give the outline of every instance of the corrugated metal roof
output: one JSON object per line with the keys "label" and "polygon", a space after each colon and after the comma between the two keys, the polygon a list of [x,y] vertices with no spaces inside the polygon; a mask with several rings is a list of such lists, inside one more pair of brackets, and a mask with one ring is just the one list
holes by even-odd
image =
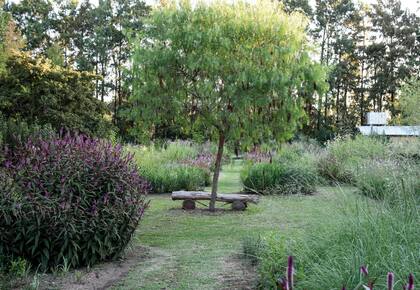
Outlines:
{"label": "corrugated metal roof", "polygon": [[375,135],[396,136],[420,136],[420,126],[358,126],[359,131],[364,135]]}

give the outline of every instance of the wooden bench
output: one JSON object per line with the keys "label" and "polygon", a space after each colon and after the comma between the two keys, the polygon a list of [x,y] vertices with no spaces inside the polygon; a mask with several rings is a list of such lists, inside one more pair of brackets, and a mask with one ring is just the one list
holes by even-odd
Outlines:
{"label": "wooden bench", "polygon": [[[183,200],[183,204],[182,208],[186,210],[190,210],[195,209],[196,205],[196,201],[205,200],[211,200],[211,193],[207,192],[199,191],[174,191],[171,196],[172,200]],[[249,202],[255,204],[259,202],[259,195],[252,195],[236,193],[230,194],[217,194],[216,200],[221,202],[230,203],[233,210],[244,210]]]}

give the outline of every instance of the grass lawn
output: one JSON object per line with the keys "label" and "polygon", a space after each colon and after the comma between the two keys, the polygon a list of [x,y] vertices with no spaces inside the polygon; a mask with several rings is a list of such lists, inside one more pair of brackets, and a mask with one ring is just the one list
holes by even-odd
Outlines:
{"label": "grass lawn", "polygon": [[[313,228],[336,218],[340,215],[340,210],[343,195],[353,197],[352,189],[346,188],[339,190],[327,187],[319,189],[317,194],[309,196],[263,197],[258,205],[250,205],[245,212],[231,212],[227,205],[226,210],[213,213],[203,210],[198,210],[189,212],[181,210],[181,201],[172,201],[169,195],[150,195],[151,203],[140,225],[134,243],[133,249],[140,249],[135,246],[143,247],[149,252],[148,257],[131,268],[127,276],[116,285],[113,289],[253,289],[256,282],[256,275],[254,269],[244,259],[240,259],[241,251],[241,242],[244,237],[272,231],[279,231],[290,237],[295,236],[309,228]],[[220,192],[232,192],[241,190],[239,174],[241,164],[237,162],[232,165],[225,166],[220,179]]]}

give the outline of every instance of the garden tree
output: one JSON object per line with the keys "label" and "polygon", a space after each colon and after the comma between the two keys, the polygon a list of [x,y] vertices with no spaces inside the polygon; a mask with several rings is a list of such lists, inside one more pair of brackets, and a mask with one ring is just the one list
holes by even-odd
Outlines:
{"label": "garden tree", "polygon": [[118,123],[118,108],[122,106],[123,102],[126,101],[129,93],[129,86],[123,86],[127,77],[125,73],[126,65],[131,55],[132,49],[130,45],[129,38],[134,36],[134,32],[143,30],[143,19],[147,16],[149,9],[144,2],[140,2],[131,0],[116,0],[114,3],[113,24],[114,30],[112,43],[114,44],[112,56],[112,68],[114,72],[113,82],[114,100],[114,123]]}
{"label": "garden tree", "polygon": [[18,27],[25,38],[27,50],[37,52],[35,53],[44,52],[51,45],[52,27],[54,18],[53,11],[53,3],[49,0],[21,0],[18,4],[14,3],[6,5],[7,10],[10,12]]}
{"label": "garden tree", "polygon": [[420,125],[420,79],[417,77],[412,77],[405,82],[402,86],[401,91],[400,103],[401,117],[401,123],[407,125]]}
{"label": "garden tree", "polygon": [[89,0],[84,0],[79,6],[77,14],[74,20],[75,26],[79,28],[74,31],[74,37],[73,42],[76,50],[75,57],[75,66],[77,70],[82,71],[94,71],[96,62],[95,57],[94,33],[95,25],[94,12],[94,8]]}
{"label": "garden tree", "polygon": [[368,84],[367,72],[367,60],[366,49],[367,35],[371,28],[368,23],[368,14],[371,7],[365,4],[359,4],[357,11],[353,15],[353,38],[355,41],[355,50],[353,54],[358,64],[358,68],[359,72],[355,74],[354,81],[358,81],[353,90],[353,100],[352,105],[354,113],[354,119],[353,121],[359,124],[363,124],[364,122],[365,111],[367,111],[366,93]]}
{"label": "garden tree", "polygon": [[414,14],[402,9],[400,0],[379,0],[377,4],[373,4],[373,9],[370,16],[372,20],[373,29],[372,42],[368,49],[372,57],[370,58],[373,69],[373,73],[371,81],[373,83],[370,90],[370,98],[373,102],[375,109],[380,111],[385,109],[390,110],[392,116],[396,116],[398,113],[396,109],[396,101],[398,90],[402,81],[411,75],[419,73],[420,65],[420,45],[418,35],[420,24],[420,18]]}
{"label": "garden tree", "polygon": [[[113,97],[114,111],[116,113],[118,108],[126,98],[128,86],[124,86],[125,75],[124,71],[129,59],[131,50],[129,41],[130,31],[138,31],[142,29],[143,18],[147,15],[149,9],[143,1],[129,0],[99,0],[97,6],[93,6],[89,0],[78,1],[74,0],[43,0],[39,1],[29,0],[24,0],[17,3],[11,3],[6,7],[17,21],[17,25],[28,41],[27,49],[37,55],[47,56],[56,64],[82,71],[94,72],[103,78],[96,79],[95,95],[104,102],[107,97]],[[118,114],[114,113],[114,118]]]}
{"label": "garden tree", "polygon": [[75,31],[79,29],[76,22],[76,16],[78,12],[78,0],[67,0],[63,1],[59,1],[57,4],[57,11],[53,23],[53,29],[58,35],[57,39],[55,40],[55,44],[59,44],[61,48],[63,62],[63,66],[67,67],[72,66],[74,58],[75,51],[74,44],[75,35]]}
{"label": "garden tree", "polygon": [[313,13],[311,5],[310,5],[308,0],[280,0],[280,1],[284,6],[284,10],[289,13],[296,11],[298,11],[302,12],[308,16],[312,16]]}
{"label": "garden tree", "polygon": [[303,116],[303,102],[298,93],[307,86],[312,88],[323,87],[322,74],[316,75],[317,70],[311,71],[314,64],[309,56],[310,50],[305,32],[307,21],[303,15],[298,13],[287,14],[282,10],[281,5],[268,1],[260,1],[256,4],[215,2],[211,4],[200,2],[193,7],[189,1],[179,3],[171,2],[153,11],[145,31],[137,41],[133,58],[133,93],[130,99],[133,105],[130,117],[150,138],[155,127],[172,122],[184,126],[202,126],[211,130],[218,140],[218,148],[213,177],[210,210],[214,210],[224,145],[227,140],[240,140],[244,142],[260,141],[267,139],[285,140],[292,137]]}
{"label": "garden tree", "polygon": [[348,64],[347,58],[352,46],[352,40],[348,35],[349,30],[347,26],[353,14],[355,7],[352,0],[317,0],[315,4],[314,18],[314,26],[311,32],[312,37],[319,43],[320,48],[319,57],[321,63],[330,67],[329,85],[330,89],[324,96],[325,100],[319,99],[317,106],[316,123],[316,130],[312,134],[323,140],[330,138],[334,129],[334,123],[337,123],[337,118],[334,118],[334,113],[337,113],[336,106],[339,102],[340,96],[342,93],[342,78]]}
{"label": "garden tree", "polygon": [[40,125],[49,124],[58,132],[63,127],[90,135],[99,136],[107,136],[110,124],[105,120],[106,109],[103,103],[96,99],[93,94],[95,75],[84,72],[79,72],[54,65],[48,60],[41,57],[33,58],[26,52],[13,52],[6,61],[7,74],[0,76],[0,110],[4,118],[24,121],[30,124],[36,123]]}

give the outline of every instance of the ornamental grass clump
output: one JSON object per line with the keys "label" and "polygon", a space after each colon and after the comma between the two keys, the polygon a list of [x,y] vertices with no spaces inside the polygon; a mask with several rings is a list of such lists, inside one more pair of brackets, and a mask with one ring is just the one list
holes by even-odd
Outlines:
{"label": "ornamental grass clump", "polygon": [[74,267],[90,265],[119,256],[129,242],[148,204],[145,198],[149,185],[140,175],[137,167],[132,160],[132,156],[124,153],[121,147],[112,145],[108,142],[81,136],[66,136],[45,141],[29,141],[19,150],[9,154],[8,159],[3,162],[0,186],[0,256],[5,257],[5,263],[21,258],[28,260],[34,269],[50,270],[64,264]]}

